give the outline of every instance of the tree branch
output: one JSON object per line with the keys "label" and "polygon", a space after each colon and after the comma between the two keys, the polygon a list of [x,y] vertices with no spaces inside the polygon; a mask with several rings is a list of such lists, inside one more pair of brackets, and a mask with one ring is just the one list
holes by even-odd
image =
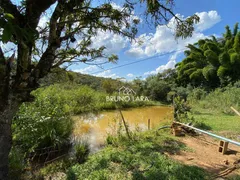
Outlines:
{"label": "tree branch", "polygon": [[24,17],[18,10],[16,6],[17,5],[11,4],[13,3],[9,0],[1,0],[0,3],[0,7],[2,7],[3,8],[5,12],[12,14],[16,20],[17,23],[17,21],[19,22],[23,20],[24,18]]}
{"label": "tree branch", "polygon": [[[2,60],[5,60],[5,57],[2,48],[0,47],[0,60],[2,59]],[[0,61],[1,62],[1,61]]]}
{"label": "tree branch", "polygon": [[27,0],[26,3],[26,17],[27,25],[31,28],[35,30],[36,27],[39,21],[41,14],[44,12],[52,5],[56,2],[58,1],[56,0]]}
{"label": "tree branch", "polygon": [[[57,49],[61,46],[60,39],[59,40],[61,32],[56,32],[61,29],[57,29],[57,22],[58,20],[61,16],[63,12],[62,12],[64,8],[64,2],[60,1],[62,2],[59,1],[51,17],[50,22],[50,28],[49,33],[48,46],[47,48],[40,59],[37,65],[31,74],[32,78],[29,83],[30,88],[31,87],[33,86],[33,87],[38,85],[38,80],[48,74],[48,73],[52,67],[55,58],[56,58],[55,54]],[[62,27],[63,26],[59,27],[62,28]]]}

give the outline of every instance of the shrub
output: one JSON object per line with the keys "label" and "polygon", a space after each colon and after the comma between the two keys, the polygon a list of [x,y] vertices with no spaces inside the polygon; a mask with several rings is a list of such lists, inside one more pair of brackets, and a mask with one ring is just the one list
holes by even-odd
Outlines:
{"label": "shrub", "polygon": [[87,142],[82,142],[75,144],[74,148],[75,152],[76,161],[80,164],[85,162],[86,161],[88,156],[90,152],[89,146]]}
{"label": "shrub", "polygon": [[44,176],[42,177],[49,175],[59,172],[63,171],[67,171],[67,170],[73,163],[72,159],[68,157],[65,158],[54,162],[51,162],[53,163],[47,165],[40,169],[38,176]]}
{"label": "shrub", "polygon": [[47,97],[37,97],[34,103],[28,104],[30,103],[25,103],[21,106],[19,111],[13,122],[13,135],[14,145],[19,146],[24,152],[28,153],[33,152],[37,149],[39,149],[52,146],[57,147],[62,147],[68,144],[69,140],[72,130],[72,121],[69,115],[64,112],[64,108],[63,104],[54,103]]}
{"label": "shrub", "polygon": [[240,88],[234,87],[227,87],[225,88],[219,88],[209,93],[206,97],[201,99],[201,100],[193,102],[191,102],[191,104],[193,107],[206,109],[217,112],[228,114],[234,114],[234,112],[229,108],[232,106],[238,109],[239,107],[240,109],[239,103],[240,105],[240,95],[239,97],[240,92]]}
{"label": "shrub", "polygon": [[190,91],[191,87],[190,86],[186,88],[182,87],[178,87],[174,89],[177,95],[183,99],[187,100],[186,99]]}
{"label": "shrub", "polygon": [[189,101],[191,102],[194,101],[192,102],[200,100],[206,97],[207,93],[204,89],[198,88],[194,88],[196,89],[193,89],[190,93],[187,98],[188,100]]}
{"label": "shrub", "polygon": [[113,135],[108,134],[107,139],[106,137],[106,142],[109,146],[110,145],[114,144],[114,141],[115,139]]}
{"label": "shrub", "polygon": [[174,98],[174,119],[175,121],[186,122],[192,121],[194,120],[193,117],[190,117],[189,114],[191,108],[187,102],[179,96],[178,96]]}
{"label": "shrub", "polygon": [[240,81],[238,81],[234,83],[234,87],[239,88],[240,88]]}
{"label": "shrub", "polygon": [[149,98],[151,99],[159,101],[166,101],[167,99],[167,95],[168,93],[171,89],[170,85],[166,82],[162,80],[159,80],[153,77],[151,78],[152,77],[148,78],[148,83],[146,89],[147,87],[146,92],[147,96],[151,97]]}
{"label": "shrub", "polygon": [[21,174],[23,171],[25,167],[24,156],[22,152],[18,149],[15,147],[14,146],[11,150],[10,154],[9,155],[9,173],[10,179],[14,180],[15,179],[20,179],[21,175]]}

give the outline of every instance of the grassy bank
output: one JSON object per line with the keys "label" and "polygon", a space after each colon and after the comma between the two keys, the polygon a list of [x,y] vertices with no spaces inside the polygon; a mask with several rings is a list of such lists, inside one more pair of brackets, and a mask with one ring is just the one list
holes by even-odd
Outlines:
{"label": "grassy bank", "polygon": [[216,113],[206,112],[205,114],[203,110],[201,113],[194,113],[194,118],[196,122],[197,125],[196,126],[201,129],[214,132],[215,133],[234,140],[240,141],[240,135],[239,137],[240,131],[240,117],[239,117],[235,115],[229,115]]}
{"label": "grassy bank", "polygon": [[[230,138],[240,141],[239,137],[240,129],[240,117],[233,112],[230,107],[232,106],[239,110],[240,110],[240,101],[239,96],[240,92],[240,88],[234,87],[227,87],[224,89],[217,89],[207,94],[202,91],[196,96],[189,96],[189,102],[192,108],[191,110],[193,114],[194,118],[197,123],[199,128],[212,131]],[[199,96],[201,98],[195,98]]]}
{"label": "grassy bank", "polygon": [[[186,180],[193,179],[198,180],[208,179],[208,175],[203,169],[193,166],[184,165],[169,158],[166,154],[174,154],[182,150],[187,150],[187,148],[174,137],[170,136],[169,131],[161,132],[161,135],[156,135],[156,131],[149,131],[147,132],[135,133],[131,135],[131,141],[124,135],[108,138],[108,145],[100,151],[88,157],[87,161],[83,164],[73,164],[65,171],[69,180],[82,179],[107,179],[148,179],[153,180],[157,179],[182,180]],[[45,166],[44,172],[48,172],[50,168]],[[62,171],[64,168],[60,169],[55,169],[52,172]]]}

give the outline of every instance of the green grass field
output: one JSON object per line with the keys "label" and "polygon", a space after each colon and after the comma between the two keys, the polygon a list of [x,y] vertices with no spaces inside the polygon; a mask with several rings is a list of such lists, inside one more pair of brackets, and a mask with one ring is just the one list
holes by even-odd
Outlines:
{"label": "green grass field", "polygon": [[196,122],[196,126],[201,129],[204,130],[211,131],[215,133],[235,140],[240,141],[240,117],[236,115],[231,115],[222,113],[207,109],[202,109],[198,108],[198,110],[195,106],[192,111],[193,111],[193,115]]}

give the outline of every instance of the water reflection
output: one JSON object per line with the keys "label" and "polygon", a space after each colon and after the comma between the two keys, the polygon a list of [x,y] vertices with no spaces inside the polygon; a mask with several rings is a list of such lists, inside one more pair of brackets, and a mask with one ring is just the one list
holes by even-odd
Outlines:
{"label": "water reflection", "polygon": [[[118,122],[121,122],[121,117],[119,111],[116,110],[112,111],[107,111],[101,112],[97,114],[91,113],[85,114],[78,116],[73,117],[75,124],[74,132],[73,133],[76,138],[82,138],[87,139],[90,145],[92,150],[94,151],[98,150],[104,142],[106,137],[107,133],[113,133],[113,131],[116,131]],[[146,107],[123,110],[122,113],[126,121],[131,129],[138,128],[138,130],[146,130],[148,127],[148,119],[150,119],[151,128],[157,127],[160,123],[167,120],[172,119],[172,108],[165,106],[152,106],[150,107]]]}

